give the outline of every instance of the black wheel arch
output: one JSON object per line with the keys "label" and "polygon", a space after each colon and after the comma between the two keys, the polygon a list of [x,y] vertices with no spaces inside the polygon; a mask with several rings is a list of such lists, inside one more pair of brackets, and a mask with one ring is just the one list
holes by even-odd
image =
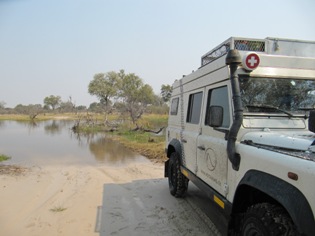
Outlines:
{"label": "black wheel arch", "polygon": [[[176,152],[180,154],[180,163],[182,166],[182,146],[179,140],[177,139],[172,139],[169,143],[167,148],[166,151],[167,157],[170,158],[171,154],[174,152]],[[164,177],[168,177],[168,171],[169,159],[165,162],[164,171]]]}
{"label": "black wheel arch", "polygon": [[167,152],[167,154],[166,152],[168,158],[169,158],[172,152],[176,152],[180,154],[181,156],[182,152],[182,146],[179,140],[177,139],[172,139],[168,145]]}
{"label": "black wheel arch", "polygon": [[280,204],[286,210],[296,226],[299,232],[305,235],[315,235],[315,223],[313,214],[309,204],[303,193],[294,186],[275,176],[256,170],[249,170],[244,176],[237,188],[234,198],[232,210],[233,215],[243,212],[250,205],[265,201]]}

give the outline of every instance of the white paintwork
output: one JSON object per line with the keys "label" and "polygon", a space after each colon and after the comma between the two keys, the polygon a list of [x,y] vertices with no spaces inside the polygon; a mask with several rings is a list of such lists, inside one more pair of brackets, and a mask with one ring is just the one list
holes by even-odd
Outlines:
{"label": "white paintwork", "polygon": [[[232,203],[237,186],[246,173],[250,170],[258,170],[280,178],[299,189],[309,201],[315,217],[315,192],[313,187],[315,179],[315,162],[244,144],[245,140],[258,144],[266,145],[271,147],[314,152],[315,147],[311,146],[315,140],[314,133],[308,132],[307,121],[304,117],[290,117],[284,113],[276,117],[260,114],[248,116],[244,115],[244,119],[237,138],[236,149],[241,156],[240,167],[238,171],[233,170],[226,151],[227,142],[223,130],[229,130],[232,124],[233,118],[232,92],[229,77],[229,70],[225,63],[225,55],[223,55],[181,79],[174,81],[172,98],[178,97],[183,106],[179,105],[177,115],[170,115],[166,136],[166,149],[173,138],[180,141],[184,138],[188,142],[183,144],[186,167]],[[266,41],[266,51],[257,53],[261,61],[258,68],[250,72],[240,66],[237,71],[238,74],[247,74],[253,77],[291,78],[298,79],[315,79],[315,42],[267,38],[259,41]],[[230,105],[230,127],[224,128],[219,131],[205,124],[205,118],[208,90],[221,86],[227,86],[229,92],[228,97]],[[187,115],[189,95],[196,91],[203,91],[203,105],[199,124],[187,124],[186,119]],[[298,182],[288,178],[288,172],[295,172],[299,177]],[[235,40],[232,37],[214,49],[219,48],[226,43]],[[248,52],[240,51],[242,57]],[[274,50],[277,44],[279,50]]]}
{"label": "white paintwork", "polygon": [[288,149],[306,151],[310,150],[311,146],[315,139],[315,135],[313,133],[305,131],[306,132],[299,132],[285,131],[287,132],[279,131],[272,131],[268,129],[265,129],[265,131],[261,131],[251,132],[248,133],[242,137],[242,141],[247,140],[249,140],[257,144],[267,145],[267,146],[284,148]]}

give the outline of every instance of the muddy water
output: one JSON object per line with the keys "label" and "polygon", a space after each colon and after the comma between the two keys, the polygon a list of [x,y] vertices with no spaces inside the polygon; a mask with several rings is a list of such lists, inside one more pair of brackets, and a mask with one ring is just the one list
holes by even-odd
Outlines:
{"label": "muddy water", "polygon": [[130,151],[118,143],[110,139],[110,135],[104,133],[79,135],[72,132],[73,121],[54,120],[46,121],[33,123],[27,122],[5,121],[0,121],[0,154],[4,154],[12,157],[10,161],[4,163],[9,164],[37,165],[70,164],[115,165],[123,165],[132,162],[146,162],[147,159]]}

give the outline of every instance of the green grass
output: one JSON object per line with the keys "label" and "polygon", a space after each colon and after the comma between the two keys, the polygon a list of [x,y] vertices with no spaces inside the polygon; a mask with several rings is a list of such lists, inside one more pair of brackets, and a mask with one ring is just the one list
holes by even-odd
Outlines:
{"label": "green grass", "polygon": [[61,206],[56,206],[50,209],[51,212],[55,212],[55,213],[64,211],[68,208],[65,208]]}
{"label": "green grass", "polygon": [[[113,133],[115,135],[114,139],[115,139],[128,148],[150,159],[153,159],[159,162],[166,160],[165,149],[165,134],[157,135],[153,133],[147,132],[142,131],[144,130],[132,131],[136,126],[130,122],[126,122],[119,127],[118,131]],[[139,120],[137,122],[138,127],[145,129],[156,131],[163,127],[166,128],[167,126],[168,115],[150,114],[146,114]]]}
{"label": "green grass", "polygon": [[0,162],[5,161],[11,159],[11,157],[3,154],[0,154]]}
{"label": "green grass", "polygon": [[118,132],[113,134],[115,134],[123,137],[127,141],[140,143],[157,142],[163,142],[165,141],[165,137],[164,135],[158,136],[148,132],[138,131],[126,131],[124,132]]}
{"label": "green grass", "polygon": [[132,130],[136,127],[132,124],[127,125],[125,124],[120,127],[118,132],[114,132],[114,134],[121,136],[127,141],[139,143],[148,143],[153,142],[157,143],[166,141],[165,140],[165,136],[164,134],[158,135],[155,134],[150,132],[144,132],[143,129],[151,130],[153,131],[157,131],[161,128],[166,128],[167,126],[167,122],[168,116],[166,115],[160,115],[152,114],[148,115],[144,115],[137,123],[141,130],[135,131]]}
{"label": "green grass", "polygon": [[167,126],[168,116],[169,115],[152,114],[147,114],[149,115],[144,115],[141,120],[142,122],[148,126],[148,128],[156,128],[165,127]]}

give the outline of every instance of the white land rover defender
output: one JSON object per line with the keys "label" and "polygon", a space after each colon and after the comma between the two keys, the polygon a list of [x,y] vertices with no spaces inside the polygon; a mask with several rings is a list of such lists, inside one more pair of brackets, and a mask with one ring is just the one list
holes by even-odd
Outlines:
{"label": "white land rover defender", "polygon": [[274,38],[258,39],[240,38],[232,37],[202,56],[200,69],[174,82],[166,138],[166,151],[168,159],[165,164],[165,177],[168,177],[170,193],[176,197],[183,197],[187,190],[189,180],[206,192],[208,197],[216,203],[229,217],[229,235],[315,235],[315,81],[315,42]]}

